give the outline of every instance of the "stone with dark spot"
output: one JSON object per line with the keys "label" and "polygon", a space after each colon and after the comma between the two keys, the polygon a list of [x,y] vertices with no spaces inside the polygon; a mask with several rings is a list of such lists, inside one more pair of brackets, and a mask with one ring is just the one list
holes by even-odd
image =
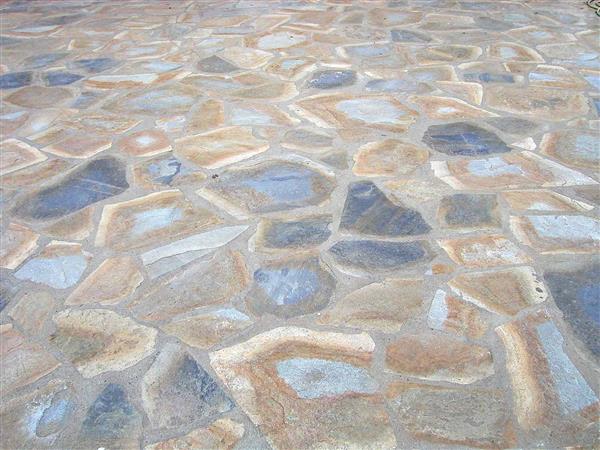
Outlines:
{"label": "stone with dark spot", "polygon": [[448,155],[457,156],[475,156],[492,154],[510,152],[510,148],[494,133],[474,125],[464,122],[456,122],[456,123],[433,125],[428,128],[423,137],[423,142],[435,150]]}
{"label": "stone with dark spot", "polygon": [[47,86],[57,86],[68,85],[73,83],[83,78],[83,76],[73,73],[62,71],[56,71],[52,72],[47,72],[44,76]]}
{"label": "stone with dark spot", "polygon": [[501,227],[500,219],[498,211],[498,204],[495,194],[455,194],[442,198],[438,212],[438,216],[445,226],[449,228],[469,229],[492,228]]}
{"label": "stone with dark spot", "polygon": [[126,178],[126,170],[122,162],[113,157],[104,157],[90,162],[77,168],[56,183],[39,191],[21,202],[15,209],[15,215],[24,219],[49,220],[58,218],[80,210],[92,204],[122,193],[129,187]]}
{"label": "stone with dark spot", "polygon": [[427,234],[431,228],[417,211],[392,203],[374,183],[369,181],[362,181],[350,183],[341,219],[340,230],[379,236],[401,236]]}
{"label": "stone with dark spot", "polygon": [[589,351],[597,357],[600,357],[600,265],[595,264],[578,271],[568,272],[547,272],[544,277],[547,282],[556,304],[562,312],[564,318],[576,336],[585,344]]}
{"label": "stone with dark spot", "polygon": [[227,61],[215,55],[208,57],[203,59],[198,62],[197,66],[200,71],[210,73],[227,73],[235,71],[240,69]]}
{"label": "stone with dark spot", "polygon": [[329,89],[352,85],[356,80],[356,73],[351,70],[325,70],[314,73],[310,80],[308,82],[308,86],[311,87],[321,89]]}
{"label": "stone with dark spot", "polygon": [[32,72],[27,71],[25,72],[14,72],[0,75],[0,89],[12,89],[19,88],[25,86],[30,85],[32,81]]}

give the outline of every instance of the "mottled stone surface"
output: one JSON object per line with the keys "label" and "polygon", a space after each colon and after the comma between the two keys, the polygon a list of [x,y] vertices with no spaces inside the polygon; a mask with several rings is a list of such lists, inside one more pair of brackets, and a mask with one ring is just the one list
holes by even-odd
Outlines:
{"label": "mottled stone surface", "polygon": [[502,153],[509,152],[510,148],[494,133],[480,127],[464,122],[441,125],[432,125],[426,131],[423,137],[423,142],[435,150],[450,155],[476,156],[497,153]]}
{"label": "mottled stone surface", "polygon": [[0,267],[11,269],[15,269],[28,257],[37,249],[38,245],[37,243],[39,235],[28,228],[22,225],[15,223],[10,223],[0,237]]}
{"label": "mottled stone surface", "polygon": [[356,80],[356,74],[354,71],[340,70],[329,70],[325,71],[321,71],[314,73],[308,81],[308,86],[319,89],[332,89],[352,85]]}
{"label": "mottled stone surface", "polygon": [[474,339],[482,337],[486,330],[487,326],[486,321],[483,319],[479,309],[455,297],[440,289],[436,291],[433,298],[428,312],[427,323],[433,329],[448,331]]}
{"label": "mottled stone surface", "polygon": [[481,236],[442,240],[438,243],[445,250],[450,258],[457,263],[472,268],[501,266],[505,265],[529,263],[531,260],[529,256],[515,244],[500,235],[488,235]]}
{"label": "mottled stone surface", "polygon": [[256,249],[269,251],[279,249],[293,249],[308,248],[316,246],[326,241],[331,234],[331,216],[313,216],[311,217],[301,218],[289,220],[269,220],[262,221],[257,228],[257,232],[251,243]]}
{"label": "mottled stone surface", "polygon": [[3,152],[2,159],[0,162],[0,175],[4,175],[30,166],[46,160],[47,158],[42,152],[24,142],[14,139],[8,139],[0,143]]}
{"label": "mottled stone surface", "polygon": [[420,166],[426,163],[429,158],[429,152],[424,148],[402,141],[392,139],[388,139],[383,141],[378,141],[366,144],[360,147],[358,152],[353,156],[355,163],[353,169],[354,175],[369,177],[406,175],[413,172]]}
{"label": "mottled stone surface", "polygon": [[469,230],[474,230],[490,228],[499,228],[501,224],[499,213],[499,207],[495,195],[491,194],[453,194],[455,195],[445,197],[441,200],[438,212],[438,218],[442,224],[447,228]]}
{"label": "mottled stone surface", "polygon": [[244,425],[229,418],[217,419],[208,426],[196,429],[184,436],[170,439],[145,446],[144,450],[192,450],[199,448],[214,450],[230,450],[234,448],[240,440],[244,434]]}

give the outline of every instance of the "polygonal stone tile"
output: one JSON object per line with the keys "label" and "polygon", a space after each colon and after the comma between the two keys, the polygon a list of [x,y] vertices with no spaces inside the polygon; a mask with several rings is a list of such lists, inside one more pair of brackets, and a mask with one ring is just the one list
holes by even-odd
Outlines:
{"label": "polygonal stone tile", "polygon": [[2,150],[2,159],[0,162],[0,175],[4,175],[33,165],[46,160],[47,156],[35,148],[23,142],[16,139],[10,139],[0,142],[0,147]]}
{"label": "polygonal stone tile", "polygon": [[37,249],[37,243],[39,235],[28,228],[17,223],[10,223],[0,237],[0,267],[11,269],[15,269]]}
{"label": "polygonal stone tile", "polygon": [[175,157],[169,154],[143,161],[133,166],[134,183],[148,189],[157,191],[169,186],[193,185],[206,180],[206,175],[200,171],[192,168]]}
{"label": "polygonal stone tile", "polygon": [[54,87],[28,86],[16,91],[3,99],[12,104],[26,108],[39,109],[57,107],[65,103],[73,98],[72,92],[66,88]]}
{"label": "polygonal stone tile", "polygon": [[393,42],[412,43],[426,43],[430,42],[434,39],[426,34],[417,32],[410,30],[398,29],[390,30],[390,34]]}
{"label": "polygonal stone tile", "polygon": [[511,61],[544,62],[544,59],[533,49],[511,42],[498,42],[489,46],[487,50],[490,57],[500,59],[503,61]]}
{"label": "polygonal stone tile", "polygon": [[281,109],[273,105],[264,103],[252,103],[244,102],[243,104],[234,106],[229,110],[229,119],[232,125],[265,126],[291,126],[298,123],[298,119],[292,117]]}
{"label": "polygonal stone tile", "polygon": [[468,231],[495,228],[499,228],[501,225],[498,203],[495,194],[453,194],[442,198],[438,211],[438,217],[443,227]]}
{"label": "polygonal stone tile", "polygon": [[227,127],[197,135],[180,138],[175,141],[175,154],[203,168],[213,169],[244,160],[263,152],[269,148],[268,141],[257,139],[253,134],[251,127]]}
{"label": "polygonal stone tile", "polygon": [[285,49],[302,44],[306,41],[307,37],[300,34],[289,32],[274,32],[276,33],[266,34],[259,37],[246,38],[247,46],[252,47],[254,46],[261,50],[276,50]]}
{"label": "polygonal stone tile", "polygon": [[460,99],[446,97],[428,96],[412,96],[409,100],[419,106],[429,118],[441,120],[447,120],[490,117],[495,116],[495,114],[479,108],[472,106]]}
{"label": "polygonal stone tile", "polygon": [[432,381],[443,381],[461,384],[469,384],[488,377],[494,374],[492,356],[489,350],[480,346],[466,343],[459,339],[437,334],[421,334],[417,335],[407,335],[395,340],[386,348],[386,366],[393,371],[404,375]]}
{"label": "polygonal stone tile", "polygon": [[94,207],[88,207],[60,219],[43,227],[43,234],[59,240],[79,241],[83,240],[89,236],[94,226],[93,217]]}
{"label": "polygonal stone tile", "polygon": [[483,96],[483,90],[480,83],[466,82],[442,81],[438,81],[434,84],[443,90],[472,104],[479,105],[481,104]]}
{"label": "polygonal stone tile", "polygon": [[125,137],[119,143],[119,149],[133,156],[143,157],[151,156],[167,152],[171,150],[171,145],[168,137],[162,130],[153,129],[136,132]]}
{"label": "polygonal stone tile", "polygon": [[522,191],[512,191],[502,192],[501,195],[511,208],[518,211],[563,211],[567,212],[580,211],[589,211],[594,207],[586,203],[565,196],[549,190],[524,190]]}
{"label": "polygonal stone tile", "polygon": [[231,170],[222,174],[217,180],[197,193],[236,216],[241,217],[251,214],[259,214],[293,209],[322,203],[328,199],[334,187],[333,176],[313,166],[292,161],[273,160],[254,165],[248,168]]}
{"label": "polygonal stone tile", "polygon": [[0,75],[0,89],[14,89],[30,85],[32,81],[33,72],[27,71],[25,72],[15,72],[7,73]]}
{"label": "polygonal stone tile", "polygon": [[600,144],[595,133],[580,131],[570,131],[551,132],[544,136],[540,145],[542,153],[552,157],[570,166],[596,169],[600,168]]}
{"label": "polygonal stone tile", "polygon": [[96,134],[94,130],[87,130],[74,133],[70,133],[56,142],[43,148],[44,151],[55,155],[67,158],[88,158],[110,148],[113,142],[110,137]]}
{"label": "polygonal stone tile", "polygon": [[514,316],[524,309],[543,302],[547,299],[547,289],[531,267],[516,267],[507,269],[501,269],[489,272],[473,272],[460,274],[448,282],[449,286],[464,299],[490,311],[499,314]]}
{"label": "polygonal stone tile", "polygon": [[284,80],[297,80],[302,78],[315,67],[315,59],[301,56],[297,56],[295,57],[283,57],[270,64],[264,69],[267,73],[271,73]]}
{"label": "polygonal stone tile", "polygon": [[[293,327],[272,329],[245,342],[210,354],[211,365],[228,388],[237,403],[264,435],[273,448],[291,448],[321,446],[340,448],[350,445],[373,446],[382,449],[395,448],[396,442],[384,405],[382,396],[377,393],[378,385],[367,370],[372,358],[374,343],[367,334],[347,334],[315,331]],[[312,430],[309,435],[304,432],[308,429]]]}
{"label": "polygonal stone tile", "polygon": [[293,219],[264,220],[259,223],[256,234],[249,243],[252,250],[269,251],[284,249],[304,249],[316,246],[326,241],[332,233],[329,227],[332,221],[332,217],[324,215]]}
{"label": "polygonal stone tile", "polygon": [[47,86],[60,86],[69,85],[80,80],[84,77],[81,75],[64,71],[56,70],[54,71],[46,72],[43,76]]}
{"label": "polygonal stone tile", "polygon": [[458,264],[473,268],[490,267],[501,265],[521,264],[531,262],[530,257],[512,242],[501,235],[486,235],[452,239],[443,239],[438,241],[439,245],[444,249],[452,260]]}
{"label": "polygonal stone tile", "polygon": [[218,56],[214,55],[203,59],[198,62],[196,66],[200,72],[213,73],[223,74],[224,73],[230,73],[241,69],[228,62]]}
{"label": "polygonal stone tile", "polygon": [[142,398],[144,407],[153,426],[159,428],[171,428],[189,424],[202,419],[208,419],[233,408],[234,404],[215,381],[196,361],[191,355],[175,344],[166,344],[162,349],[144,376],[142,382]]}
{"label": "polygonal stone tile", "polygon": [[167,81],[173,79],[179,79],[186,75],[186,72],[176,71],[170,71],[162,73],[149,73],[127,74],[98,75],[87,78],[84,82],[85,86],[94,89],[131,89],[149,86]]}
{"label": "polygonal stone tile", "polygon": [[326,70],[320,71],[314,73],[307,83],[309,87],[320,89],[330,89],[349,86],[355,83],[356,79],[356,72],[349,70]]}
{"label": "polygonal stone tile", "polygon": [[175,84],[167,86],[133,92],[112,101],[105,106],[106,110],[127,114],[131,113],[136,114],[157,115],[162,116],[168,114],[185,114],[196,103],[198,96],[198,91],[192,87]]}
{"label": "polygonal stone tile", "polygon": [[294,150],[298,150],[308,152],[310,153],[323,152],[331,149],[333,145],[333,138],[325,134],[318,133],[311,130],[300,128],[296,128],[285,132],[281,145],[286,148]]}
{"label": "polygonal stone tile", "polygon": [[534,86],[539,86],[555,88],[570,89],[587,89],[587,83],[579,77],[568,70],[560,66],[538,65],[535,70],[530,72],[528,76],[529,80],[529,85]]}
{"label": "polygonal stone tile", "polygon": [[444,45],[429,46],[422,50],[417,51],[415,56],[421,65],[432,65],[448,63],[454,63],[468,61],[477,59],[482,53],[481,48],[475,46],[463,45]]}
{"label": "polygonal stone tile", "polygon": [[353,158],[355,162],[354,166],[352,170],[355,175],[372,177],[383,176],[391,176],[406,175],[412,173],[420,166],[426,163],[429,159],[429,153],[427,149],[405,142],[393,139],[385,139],[387,140],[371,142],[361,146]]}
{"label": "polygonal stone tile", "polygon": [[320,315],[318,322],[324,324],[351,327],[388,333],[398,332],[407,321],[417,316],[421,310],[424,292],[422,279],[403,279],[389,278],[380,283],[371,283],[349,294],[338,301]]}
{"label": "polygonal stone tile", "polygon": [[510,149],[496,134],[485,129],[466,122],[451,123],[453,124],[432,125],[427,129],[423,137],[423,142],[435,150],[445,154],[451,155],[474,156],[510,152]]}
{"label": "polygonal stone tile", "polygon": [[474,339],[481,338],[487,329],[487,324],[476,307],[470,305],[447,293],[442,290],[438,289],[434,296],[428,312],[427,323],[431,328],[443,331],[448,331]]}
{"label": "polygonal stone tile", "polygon": [[131,200],[105,206],[99,223],[95,242],[96,246],[105,246],[121,250],[141,247],[164,242],[165,237],[171,240],[188,235],[220,222],[219,218],[211,212],[205,209],[194,207],[179,190],[170,190],[151,194]]}
{"label": "polygonal stone tile", "polygon": [[232,62],[238,67],[245,69],[256,69],[267,63],[273,56],[271,53],[250,48],[229,46],[218,53],[218,55]]}
{"label": "polygonal stone tile", "polygon": [[225,450],[233,450],[244,435],[244,425],[229,418],[223,418],[214,421],[205,427],[198,428],[183,436],[144,446],[144,450],[192,450],[197,448]]}
{"label": "polygonal stone tile", "polygon": [[50,318],[51,314],[59,303],[57,298],[53,295],[43,290],[38,290],[28,289],[9,310],[8,314],[20,327],[26,333],[30,335],[34,335],[38,334],[45,324]]}
{"label": "polygonal stone tile", "polygon": [[224,109],[223,102],[216,100],[210,99],[199,105],[188,117],[185,124],[186,131],[190,134],[194,134],[199,132],[203,132],[220,127],[224,124]]}
{"label": "polygonal stone tile", "polygon": [[117,66],[119,62],[111,58],[107,57],[102,57],[98,58],[89,58],[77,59],[72,62],[72,67],[77,69],[81,69],[89,73],[99,73],[108,70]]}

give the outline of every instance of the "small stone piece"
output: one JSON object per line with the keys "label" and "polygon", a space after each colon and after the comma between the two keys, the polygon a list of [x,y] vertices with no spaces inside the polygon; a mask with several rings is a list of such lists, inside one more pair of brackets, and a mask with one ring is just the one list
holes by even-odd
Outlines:
{"label": "small stone piece", "polygon": [[37,243],[39,235],[28,228],[22,225],[15,223],[10,223],[0,237],[0,267],[6,268],[12,270],[16,268],[34,252],[38,247]]}
{"label": "small stone piece", "polygon": [[464,122],[451,123],[453,124],[432,125],[428,128],[423,137],[423,142],[433,149],[442,153],[454,156],[458,155],[467,156],[474,156],[510,152],[510,148],[495,134],[477,126]]}
{"label": "small stone piece", "polygon": [[438,241],[439,245],[446,251],[451,259],[458,264],[473,268],[490,267],[501,265],[522,264],[531,262],[529,256],[521,250],[512,242],[508,240],[502,235],[489,235],[483,236],[452,239],[446,239]]}
{"label": "small stone piece", "polygon": [[308,86],[313,88],[322,89],[330,89],[348,86],[354,84],[356,80],[356,72],[349,70],[325,70],[323,71],[315,72],[312,77],[308,81]]}
{"label": "small stone piece", "polygon": [[73,83],[83,78],[84,76],[73,73],[62,71],[52,71],[44,74],[44,78],[48,86],[59,86],[68,85]]}
{"label": "small stone piece", "polygon": [[215,421],[205,427],[196,429],[182,437],[173,438],[168,440],[145,446],[143,450],[195,450],[199,449],[208,450],[233,450],[244,435],[244,425],[228,418],[223,418]]}
{"label": "small stone piece", "polygon": [[2,158],[0,161],[0,175],[4,175],[33,165],[46,160],[47,156],[35,148],[23,142],[16,139],[10,139],[0,142],[0,147],[2,150]]}
{"label": "small stone piece", "polygon": [[498,228],[501,226],[498,203],[495,194],[453,194],[453,195],[442,198],[438,211],[438,218],[444,227],[468,231]]}
{"label": "small stone piece", "polygon": [[426,163],[429,159],[429,152],[427,149],[408,143],[393,139],[385,139],[387,140],[372,142],[361,146],[358,151],[354,156],[355,163],[353,169],[354,174],[360,176],[374,177],[381,176],[392,176],[407,175],[413,172],[420,166]]}
{"label": "small stone piece", "polygon": [[52,295],[45,291],[27,290],[19,299],[13,307],[9,310],[8,315],[28,334],[34,336],[40,333],[47,321],[58,304],[58,300]]}
{"label": "small stone piece", "polygon": [[222,74],[223,73],[230,73],[236,71],[240,69],[227,61],[215,55],[208,57],[203,59],[198,62],[197,67],[201,72]]}
{"label": "small stone piece", "polygon": [[259,223],[256,234],[252,239],[250,244],[253,248],[263,250],[292,249],[304,249],[316,246],[326,241],[331,235],[330,225],[332,220],[331,216],[314,216],[304,218],[281,220],[264,220]]}
{"label": "small stone piece", "polygon": [[168,136],[161,130],[153,129],[155,130],[143,130],[129,135],[120,141],[119,146],[121,150],[133,156],[142,157],[151,156],[167,152],[171,150],[171,147]]}
{"label": "small stone piece", "polygon": [[487,324],[482,318],[478,309],[441,290],[437,290],[432,301],[428,314],[427,323],[431,328],[443,331],[448,331],[474,339],[481,338],[487,329]]}

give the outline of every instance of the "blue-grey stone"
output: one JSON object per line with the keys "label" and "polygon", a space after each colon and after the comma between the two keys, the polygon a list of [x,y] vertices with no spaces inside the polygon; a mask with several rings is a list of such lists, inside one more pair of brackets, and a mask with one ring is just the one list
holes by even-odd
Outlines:
{"label": "blue-grey stone", "polygon": [[498,204],[495,194],[454,194],[441,199],[439,211],[443,220],[448,227],[454,228],[501,227],[500,218],[498,214]]}
{"label": "blue-grey stone", "polygon": [[475,24],[482,29],[494,31],[506,31],[516,26],[514,24],[502,21],[488,17],[481,16],[475,18]]}
{"label": "blue-grey stone", "polygon": [[97,101],[98,101],[101,96],[96,92],[88,91],[84,91],[78,96],[72,104],[71,107],[77,109],[86,109],[92,105]]}
{"label": "blue-grey stone", "polygon": [[379,236],[395,236],[418,235],[428,233],[431,229],[422,217],[420,213],[414,210],[392,203],[374,183],[369,181],[360,181],[349,184],[348,192],[341,218],[340,230]]}
{"label": "blue-grey stone", "polygon": [[30,69],[37,69],[45,67],[66,57],[69,54],[66,52],[58,52],[54,53],[49,53],[31,56],[27,58],[23,61],[23,67]]}
{"label": "blue-grey stone", "polygon": [[69,255],[50,257],[39,257],[28,260],[14,275],[16,279],[27,280],[47,285],[57,289],[66,289],[76,284],[87,267],[87,259],[82,255]]}
{"label": "blue-grey stone", "polygon": [[576,271],[556,271],[546,272],[544,276],[557,306],[562,312],[564,318],[574,333],[586,346],[593,355],[600,358],[600,264],[595,264]]}
{"label": "blue-grey stone", "polygon": [[42,220],[55,219],[78,211],[92,204],[106,199],[124,192],[129,186],[126,179],[126,172],[124,164],[120,161],[113,157],[102,157],[78,167],[54,184],[37,192],[19,203],[14,212],[19,218]]}
{"label": "blue-grey stone", "polygon": [[356,73],[351,70],[325,70],[314,73],[310,80],[308,82],[308,86],[311,87],[321,89],[330,89],[338,87],[348,86],[354,84],[356,80]]}
{"label": "blue-grey stone", "polygon": [[73,83],[83,78],[83,76],[73,73],[61,71],[54,71],[52,72],[47,72],[44,76],[47,86],[57,86],[68,85]]}
{"label": "blue-grey stone", "polygon": [[366,369],[354,366],[345,362],[313,358],[293,358],[277,362],[276,367],[278,375],[303,399],[311,399],[327,397],[334,397],[348,393],[358,393],[369,394],[377,392],[378,384],[370,375]]}
{"label": "blue-grey stone", "polygon": [[335,287],[335,280],[331,274],[321,266],[318,258],[288,260],[271,263],[254,272],[254,286],[248,297],[248,306],[254,313],[259,314],[271,313],[279,317],[287,318],[305,314],[309,314],[321,310],[326,306]]}
{"label": "blue-grey stone", "polygon": [[62,15],[44,18],[35,22],[36,26],[62,25],[63,25],[75,22],[84,16],[81,14],[73,14],[69,15]]}
{"label": "blue-grey stone", "polygon": [[197,66],[200,71],[210,73],[229,73],[234,71],[239,70],[239,68],[225,60],[215,55],[208,57],[203,59],[198,62]]}
{"label": "blue-grey stone", "polygon": [[534,122],[525,119],[514,117],[494,117],[486,120],[486,122],[497,129],[506,133],[517,135],[530,135],[535,133],[540,127],[540,125]]}
{"label": "blue-grey stone", "polygon": [[100,57],[102,58],[82,59],[76,60],[72,63],[74,67],[85,70],[89,73],[97,73],[105,71],[115,67],[120,63],[112,58],[104,57]]}
{"label": "blue-grey stone", "polygon": [[494,83],[506,83],[511,84],[515,82],[514,76],[511,74],[509,74],[483,72],[481,73],[467,73],[463,75],[465,81],[473,82]]}
{"label": "blue-grey stone", "polygon": [[181,162],[174,157],[167,157],[169,158],[160,159],[152,162],[146,167],[151,180],[156,183],[167,185],[170,185],[175,177],[181,172]]}
{"label": "blue-grey stone", "polygon": [[364,45],[350,46],[346,48],[347,53],[351,56],[364,58],[379,57],[386,56],[390,55],[392,51],[392,47],[390,45],[372,44],[366,44]]}
{"label": "blue-grey stone", "polygon": [[81,430],[81,433],[85,440],[102,441],[110,441],[127,437],[127,435],[140,421],[139,415],[129,401],[126,393],[120,385],[111,383],[106,386],[87,411]]}
{"label": "blue-grey stone", "polygon": [[427,245],[424,241],[403,242],[396,242],[369,240],[348,240],[338,242],[331,247],[329,251],[333,256],[337,263],[350,269],[356,269],[367,272],[376,271],[388,271],[397,270],[415,263],[427,261],[431,258]]}
{"label": "blue-grey stone", "polygon": [[492,154],[510,152],[510,148],[494,133],[474,125],[464,122],[457,122],[448,124],[432,125],[427,129],[423,137],[423,142],[436,151],[453,156],[475,156]]}
{"label": "blue-grey stone", "polygon": [[433,40],[428,36],[426,34],[420,33],[414,31],[406,30],[392,30],[391,33],[392,41],[397,42],[423,43],[431,42],[429,41]]}
{"label": "blue-grey stone", "polygon": [[370,92],[384,92],[407,91],[411,92],[418,90],[418,82],[408,79],[391,79],[389,80],[383,79],[370,80],[366,85],[365,89]]}
{"label": "blue-grey stone", "polygon": [[30,85],[32,81],[32,72],[14,72],[0,75],[0,89],[13,89],[25,86]]}
{"label": "blue-grey stone", "polygon": [[266,224],[262,240],[262,246],[270,248],[304,248],[318,245],[326,241],[331,234],[329,227],[331,220],[331,216],[320,216],[303,219],[286,221],[273,221]]}
{"label": "blue-grey stone", "polygon": [[48,403],[43,409],[36,425],[35,432],[38,437],[46,437],[55,434],[67,425],[67,421],[75,407],[71,397],[71,391],[67,388],[54,393]]}

